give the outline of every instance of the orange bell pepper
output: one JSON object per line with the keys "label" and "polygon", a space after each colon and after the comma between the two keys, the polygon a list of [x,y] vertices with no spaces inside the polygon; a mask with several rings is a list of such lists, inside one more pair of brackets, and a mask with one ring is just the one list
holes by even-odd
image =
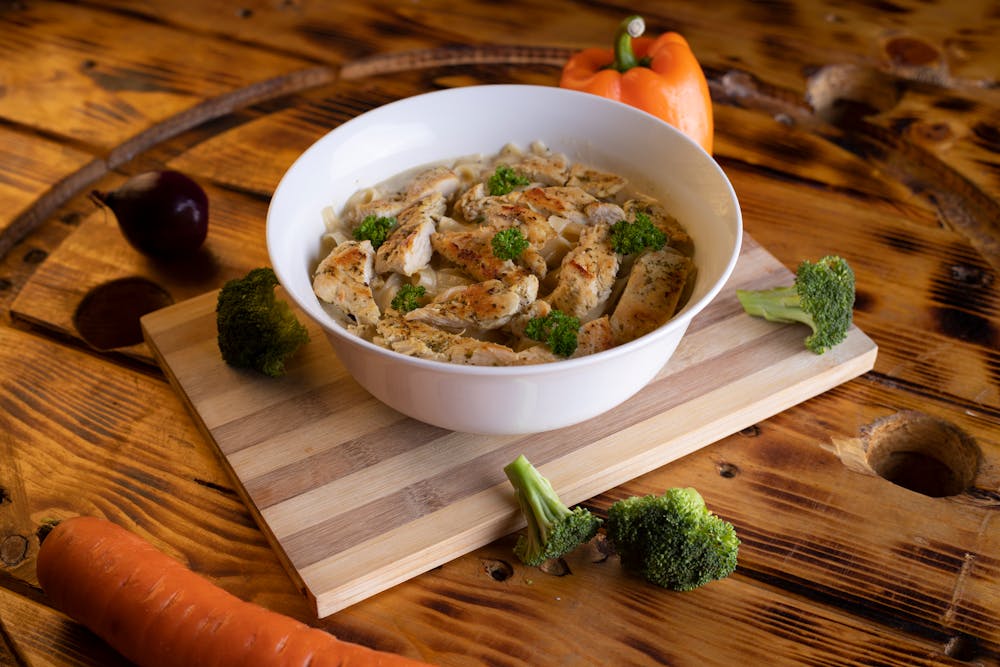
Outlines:
{"label": "orange bell pepper", "polygon": [[646,26],[640,16],[630,16],[623,21],[616,36],[614,49],[588,48],[572,56],[564,66],[560,82],[561,87],[587,92],[620,101],[655,115],[678,129],[699,143],[708,153],[712,153],[714,130],[712,104],[706,79],[700,65],[685,39],[678,33],[668,32],[656,38],[640,37]]}

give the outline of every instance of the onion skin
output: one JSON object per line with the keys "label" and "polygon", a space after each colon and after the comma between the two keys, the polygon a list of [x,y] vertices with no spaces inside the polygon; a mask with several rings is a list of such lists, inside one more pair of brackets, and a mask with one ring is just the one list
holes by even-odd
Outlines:
{"label": "onion skin", "polygon": [[141,253],[154,257],[173,257],[195,251],[204,243],[208,230],[208,198],[201,186],[184,174],[170,170],[145,172],[133,177],[117,189],[107,192],[93,191],[90,196],[94,201],[111,209],[126,240]]}

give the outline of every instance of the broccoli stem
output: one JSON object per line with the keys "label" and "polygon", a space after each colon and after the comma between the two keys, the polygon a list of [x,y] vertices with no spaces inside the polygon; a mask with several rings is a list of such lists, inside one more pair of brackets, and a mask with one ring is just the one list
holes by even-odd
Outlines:
{"label": "broccoli stem", "polygon": [[792,285],[765,290],[748,291],[737,290],[737,296],[744,310],[750,315],[762,317],[768,321],[786,323],[803,323],[815,328],[814,320],[810,314],[803,310],[801,302],[801,296],[796,286]]}
{"label": "broccoli stem", "polygon": [[571,514],[571,510],[560,500],[551,484],[529,461],[523,454],[505,467],[504,471],[514,488],[519,503],[529,523],[528,530],[542,537],[542,542],[546,540],[549,531],[555,523]]}
{"label": "broccoli stem", "polygon": [[545,561],[563,556],[595,535],[601,523],[600,519],[584,508],[569,509],[560,499],[549,481],[534,468],[524,455],[520,456],[505,467],[504,471],[514,488],[516,501],[527,524],[527,531],[520,536],[514,549],[515,554],[527,565],[540,565]]}

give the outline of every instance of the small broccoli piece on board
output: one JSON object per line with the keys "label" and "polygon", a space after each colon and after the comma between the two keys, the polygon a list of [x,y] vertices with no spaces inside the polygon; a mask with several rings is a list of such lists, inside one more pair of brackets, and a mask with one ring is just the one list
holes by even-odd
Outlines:
{"label": "small broccoli piece on board", "polygon": [[504,471],[515,490],[515,497],[527,524],[526,532],[519,536],[514,551],[521,561],[530,566],[540,565],[547,560],[561,557],[595,536],[602,521],[585,508],[578,507],[572,510],[562,503],[551,484],[528,460],[523,454],[505,467]]}
{"label": "small broccoli piece on board", "polygon": [[309,337],[307,330],[299,321],[287,302],[276,298],[274,290],[279,282],[271,267],[252,269],[244,278],[231,280],[224,285],[218,295],[216,311],[217,318],[218,346],[224,361],[233,366],[253,369],[271,377],[277,377],[285,374],[285,362]]}
{"label": "small broccoli piece on board", "polygon": [[793,285],[764,290],[737,290],[736,295],[746,313],[775,322],[807,324],[813,332],[805,339],[805,347],[816,354],[822,354],[845,339],[852,322],[855,297],[855,277],[852,269],[843,258],[831,255],[825,257],[814,263],[805,260],[799,265]]}
{"label": "small broccoli piece on board", "polygon": [[728,576],[736,569],[739,543],[734,527],[709,511],[701,495],[694,488],[671,488],[662,495],[637,496],[615,502],[609,509],[606,530],[609,542],[620,558],[623,567],[662,587],[679,591],[687,591]]}

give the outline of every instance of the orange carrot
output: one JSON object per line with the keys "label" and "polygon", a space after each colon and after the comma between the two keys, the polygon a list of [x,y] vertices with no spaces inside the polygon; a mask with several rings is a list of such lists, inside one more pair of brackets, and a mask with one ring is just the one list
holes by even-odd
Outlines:
{"label": "orange carrot", "polygon": [[37,558],[37,579],[55,606],[82,623],[126,657],[142,667],[192,666],[207,667],[265,667],[415,667],[427,664],[341,640],[324,631],[233,596],[154,547],[151,543],[112,522],[94,517],[76,517],[60,522],[44,539]]}

